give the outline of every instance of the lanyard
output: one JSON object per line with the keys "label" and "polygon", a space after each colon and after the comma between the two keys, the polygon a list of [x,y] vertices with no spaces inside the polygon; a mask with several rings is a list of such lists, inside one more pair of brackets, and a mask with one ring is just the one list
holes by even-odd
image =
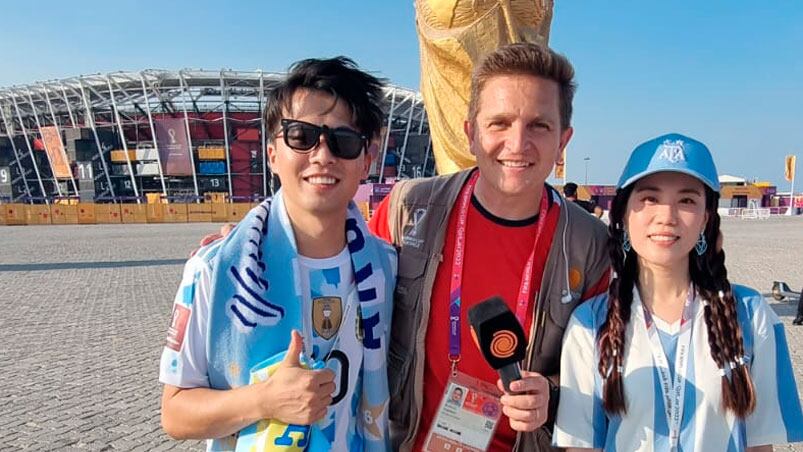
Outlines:
{"label": "lanyard", "polygon": [[[465,235],[469,205],[473,191],[479,176],[479,171],[475,171],[471,176],[461,192],[459,197],[458,218],[450,284],[449,329],[449,356],[452,366],[452,373],[456,373],[456,366],[461,356],[460,337],[462,282],[464,265],[465,243]],[[545,187],[542,192],[537,228],[532,250],[523,270],[521,283],[517,298],[516,311],[516,316],[519,322],[523,325],[526,320],[530,297],[535,252],[545,224],[548,207],[547,188]]]}
{"label": "lanyard", "polygon": [[643,304],[637,291],[634,287],[634,301],[636,305],[636,312],[643,312],[644,319],[649,341],[648,341],[659,376],[661,389],[666,409],[666,414],[669,431],[670,447],[672,451],[677,451],[678,446],[684,401],[686,373],[688,369],[689,351],[691,341],[693,321],[693,304],[695,297],[694,288],[690,286],[683,310],[675,360],[675,372],[674,379],[671,378],[668,365],[668,361],[658,336],[657,328],[651,314]]}

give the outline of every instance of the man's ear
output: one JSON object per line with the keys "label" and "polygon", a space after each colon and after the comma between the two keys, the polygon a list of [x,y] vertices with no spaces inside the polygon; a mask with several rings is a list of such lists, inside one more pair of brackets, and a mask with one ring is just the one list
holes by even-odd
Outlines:
{"label": "man's ear", "polygon": [[275,144],[269,142],[267,145],[266,151],[268,156],[268,160],[272,167],[274,165],[277,155],[277,151],[275,148]]}
{"label": "man's ear", "polygon": [[361,177],[361,180],[366,180],[368,177],[370,171],[371,165],[373,158],[372,159],[372,154],[369,150],[365,152],[364,161],[364,165]]}
{"label": "man's ear", "polygon": [[474,122],[465,119],[464,124],[464,132],[468,140],[470,152],[473,154],[474,145],[474,138],[475,126]]}
{"label": "man's ear", "polygon": [[563,159],[563,150],[565,149],[573,135],[573,127],[568,127],[561,132],[560,139],[560,144],[558,150],[557,149],[558,154],[556,158],[556,162],[561,162]]}

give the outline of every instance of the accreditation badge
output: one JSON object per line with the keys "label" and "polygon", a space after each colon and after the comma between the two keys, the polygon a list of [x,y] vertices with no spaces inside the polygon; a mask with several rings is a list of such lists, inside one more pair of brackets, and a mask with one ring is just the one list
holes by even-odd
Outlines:
{"label": "accreditation badge", "polygon": [[500,400],[501,394],[497,387],[489,383],[459,372],[448,381],[434,421],[431,426],[422,450],[433,452],[481,452],[486,450],[496,430],[502,411],[502,406]]}

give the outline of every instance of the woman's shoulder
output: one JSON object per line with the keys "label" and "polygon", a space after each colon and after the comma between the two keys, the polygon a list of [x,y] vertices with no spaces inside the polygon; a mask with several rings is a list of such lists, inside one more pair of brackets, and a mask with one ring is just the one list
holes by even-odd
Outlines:
{"label": "woman's shoulder", "polygon": [[765,296],[755,289],[747,286],[734,284],[732,287],[732,293],[737,305],[738,312],[744,327],[748,327],[759,333],[766,332],[767,329],[780,322],[778,316],[766,300]]}
{"label": "woman's shoulder", "polygon": [[755,308],[765,300],[762,294],[754,288],[737,284],[732,284],[731,290],[735,300],[740,303]]}
{"label": "woman's shoulder", "polygon": [[587,300],[577,306],[572,314],[573,323],[585,328],[595,331],[599,329],[606,319],[608,303],[608,293],[605,292]]}
{"label": "woman's shoulder", "polygon": [[745,310],[749,317],[753,317],[758,312],[764,309],[770,309],[763,295],[754,288],[737,284],[733,284],[731,287],[731,291],[738,307]]}

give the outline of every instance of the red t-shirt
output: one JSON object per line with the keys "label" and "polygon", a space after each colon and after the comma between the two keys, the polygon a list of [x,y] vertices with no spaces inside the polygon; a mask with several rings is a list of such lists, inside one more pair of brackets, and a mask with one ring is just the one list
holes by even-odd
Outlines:
{"label": "red t-shirt", "polygon": [[[494,216],[483,208],[473,196],[468,210],[461,310],[461,360],[457,367],[459,371],[495,385],[499,376],[486,362],[471,338],[467,312],[470,307],[487,298],[498,295],[503,298],[514,313],[523,269],[532,250],[537,230],[537,217],[519,221],[509,221]],[[420,450],[435,416],[450,374],[449,349],[449,303],[450,281],[459,209],[455,207],[451,212],[442,260],[436,276],[425,343],[424,393],[420,427],[416,439],[415,450]],[[559,205],[550,204],[540,246],[535,255],[533,275],[542,274],[559,214]],[[515,442],[516,434],[510,427],[507,417],[503,415],[489,450],[511,450]],[[386,199],[379,207],[371,221],[371,227],[377,235],[389,240]],[[524,327],[525,332],[529,335],[533,309],[529,309]],[[531,294],[540,287],[541,277],[533,277]]]}
{"label": "red t-shirt", "polygon": [[[497,295],[503,297],[514,314],[523,269],[533,248],[538,222],[536,217],[519,221],[504,220],[487,212],[473,196],[467,218],[461,312],[461,360],[457,367],[459,371],[495,385],[499,377],[485,360],[471,338],[467,312],[470,307],[489,297]],[[455,206],[450,214],[442,261],[435,278],[425,344],[424,390],[421,420],[415,443],[415,450],[420,450],[436,414],[450,374],[449,349],[449,303],[450,281],[459,209]],[[559,217],[560,206],[550,199],[546,220],[534,262],[531,295],[540,288],[543,271]],[[503,415],[488,450],[512,450],[517,433],[511,429],[507,417]],[[369,228],[378,236],[390,242],[391,238],[388,223],[389,196],[379,206],[369,224]],[[524,326],[525,333],[529,336],[533,312],[533,295]]]}

